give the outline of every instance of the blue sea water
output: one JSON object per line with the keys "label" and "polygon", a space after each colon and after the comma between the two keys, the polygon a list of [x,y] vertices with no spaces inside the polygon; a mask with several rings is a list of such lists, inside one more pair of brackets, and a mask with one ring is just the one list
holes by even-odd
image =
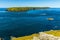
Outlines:
{"label": "blue sea water", "polygon": [[[21,36],[28,35],[34,33],[40,32],[43,31],[56,30],[60,30],[60,8],[51,8],[47,9],[35,10],[30,10],[26,12],[12,12],[4,11],[7,9],[5,8],[6,9],[2,8],[4,9],[0,8],[0,36],[4,35],[2,36],[7,35],[11,36],[9,35],[16,36]],[[55,20],[48,20],[48,18],[53,18]]]}

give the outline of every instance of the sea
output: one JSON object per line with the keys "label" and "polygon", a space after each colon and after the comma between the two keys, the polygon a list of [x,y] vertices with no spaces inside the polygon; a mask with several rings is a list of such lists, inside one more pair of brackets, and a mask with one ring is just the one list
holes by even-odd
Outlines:
{"label": "sea", "polygon": [[[60,8],[55,8],[43,9],[35,10],[31,10],[24,12],[12,12],[6,11],[6,8],[0,8],[0,37],[7,36],[15,36],[16,37],[28,35],[35,33],[46,31],[53,30],[60,30]],[[50,20],[49,21],[49,19],[50,19]]]}

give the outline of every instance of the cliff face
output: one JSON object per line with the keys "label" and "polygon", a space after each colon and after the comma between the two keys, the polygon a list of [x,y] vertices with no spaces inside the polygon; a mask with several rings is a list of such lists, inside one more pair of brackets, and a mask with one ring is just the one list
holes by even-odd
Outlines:
{"label": "cliff face", "polygon": [[50,7],[13,7],[11,8],[7,8],[7,11],[16,12],[21,12],[31,10],[42,9],[46,9]]}

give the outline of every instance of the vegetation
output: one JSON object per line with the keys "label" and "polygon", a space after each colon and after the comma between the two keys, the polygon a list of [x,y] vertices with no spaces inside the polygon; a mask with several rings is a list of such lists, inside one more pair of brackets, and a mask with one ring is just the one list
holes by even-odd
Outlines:
{"label": "vegetation", "polygon": [[11,8],[7,8],[7,11],[16,12],[21,12],[31,10],[42,9],[46,9],[50,7],[13,7]]}
{"label": "vegetation", "polygon": [[19,38],[12,37],[12,40],[32,40],[32,39],[35,35],[37,38],[38,34],[32,34],[32,35],[21,37],[17,37]]}
{"label": "vegetation", "polygon": [[51,34],[55,36],[60,37],[60,30],[52,30],[50,31],[46,31],[47,34]]}
{"label": "vegetation", "polygon": [[[32,39],[34,36],[37,37],[40,35],[38,34],[32,34],[32,35],[21,37],[18,38],[12,37],[12,40],[32,40]],[[45,31],[45,33],[54,35],[55,36],[59,37],[60,35],[60,30],[53,30],[49,31]]]}

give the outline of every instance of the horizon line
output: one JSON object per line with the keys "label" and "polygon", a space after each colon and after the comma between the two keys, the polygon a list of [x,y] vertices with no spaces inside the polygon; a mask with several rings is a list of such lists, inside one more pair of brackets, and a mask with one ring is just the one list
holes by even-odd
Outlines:
{"label": "horizon line", "polygon": [[[39,6],[11,6],[14,7],[41,7]],[[1,8],[12,8],[10,7],[0,7]],[[49,7],[47,6],[40,6],[43,7]]]}

